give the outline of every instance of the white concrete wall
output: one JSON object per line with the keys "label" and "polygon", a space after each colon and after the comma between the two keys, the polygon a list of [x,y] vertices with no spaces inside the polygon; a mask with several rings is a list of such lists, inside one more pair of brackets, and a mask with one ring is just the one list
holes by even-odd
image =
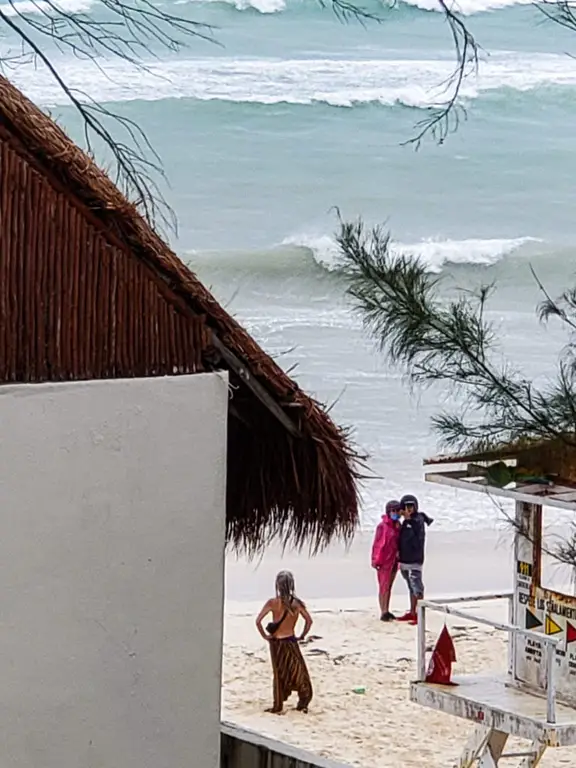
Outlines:
{"label": "white concrete wall", "polygon": [[227,377],[213,375],[0,388],[0,765],[10,768],[217,768],[219,755],[220,686],[223,584]]}

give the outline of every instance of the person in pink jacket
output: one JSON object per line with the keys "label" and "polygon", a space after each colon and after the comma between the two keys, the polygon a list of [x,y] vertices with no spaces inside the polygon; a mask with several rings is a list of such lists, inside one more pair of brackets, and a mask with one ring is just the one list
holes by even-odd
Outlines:
{"label": "person in pink jacket", "polygon": [[394,499],[386,504],[385,513],[376,529],[372,550],[372,567],[376,569],[379,589],[379,602],[382,621],[393,621],[396,617],[390,612],[389,607],[392,588],[398,568],[398,547],[401,524],[400,519],[400,503]]}

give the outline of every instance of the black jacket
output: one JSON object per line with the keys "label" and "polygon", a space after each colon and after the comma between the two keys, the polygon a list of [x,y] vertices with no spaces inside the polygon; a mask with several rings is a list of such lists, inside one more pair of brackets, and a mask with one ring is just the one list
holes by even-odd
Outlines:
{"label": "black jacket", "polygon": [[414,565],[423,565],[424,561],[426,528],[432,521],[423,512],[415,512],[411,517],[404,520],[401,527],[399,539],[399,561],[401,564]]}

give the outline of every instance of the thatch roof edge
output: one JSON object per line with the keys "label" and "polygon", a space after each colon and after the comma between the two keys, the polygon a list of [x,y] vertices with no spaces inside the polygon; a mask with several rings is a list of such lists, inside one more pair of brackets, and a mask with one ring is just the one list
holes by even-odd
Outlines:
{"label": "thatch roof edge", "polygon": [[[196,314],[204,314],[210,327],[218,334],[218,338],[246,364],[252,376],[258,380],[301,431],[309,449],[313,449],[321,476],[316,483],[314,501],[306,520],[300,520],[298,531],[294,536],[299,544],[311,539],[314,546],[324,544],[334,535],[350,537],[355,529],[358,517],[357,473],[356,464],[358,457],[350,443],[348,434],[333,423],[323,406],[303,392],[270,356],[266,354],[247,332],[217,301],[196,276],[176,255],[144,219],[134,204],[128,201],[111,180],[84,152],[71,141],[61,128],[6,79],[0,75],[0,129],[21,144],[52,179],[56,180],[69,197],[80,202],[98,223],[99,228],[109,236],[122,243],[130,254],[146,263],[163,280],[170,291],[189,305]],[[324,499],[330,499],[332,520],[322,520]],[[282,519],[276,531],[285,541],[288,537],[286,519]],[[343,509],[335,513],[336,500],[340,494]],[[286,434],[286,450],[291,451],[291,437]],[[292,460],[306,462],[296,450]]]}

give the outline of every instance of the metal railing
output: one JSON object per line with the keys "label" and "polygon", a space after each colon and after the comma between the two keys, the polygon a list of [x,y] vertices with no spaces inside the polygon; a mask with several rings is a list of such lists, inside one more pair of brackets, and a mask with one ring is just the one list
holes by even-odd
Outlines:
{"label": "metal railing", "polygon": [[[449,598],[438,602],[422,600],[418,603],[418,682],[424,682],[426,677],[426,610],[437,612],[463,619],[474,623],[486,625],[514,636],[523,636],[546,645],[546,682],[547,722],[553,725],[556,721],[556,689],[554,677],[554,669],[556,648],[560,640],[512,624],[499,622],[450,607],[454,604],[503,599],[509,599],[509,617],[512,617],[512,604],[513,592],[506,593],[474,595],[469,597]],[[509,672],[511,669],[511,657],[509,653]]]}
{"label": "metal railing", "polygon": [[[464,596],[456,596],[429,601],[436,604],[448,605],[452,605],[460,603],[485,602],[489,602],[501,600],[508,600],[508,622],[511,626],[515,624],[514,617],[514,591],[509,590],[507,591],[494,593],[490,592],[482,592],[474,593]],[[514,665],[512,648],[512,644],[508,643],[508,673],[512,674]]]}

